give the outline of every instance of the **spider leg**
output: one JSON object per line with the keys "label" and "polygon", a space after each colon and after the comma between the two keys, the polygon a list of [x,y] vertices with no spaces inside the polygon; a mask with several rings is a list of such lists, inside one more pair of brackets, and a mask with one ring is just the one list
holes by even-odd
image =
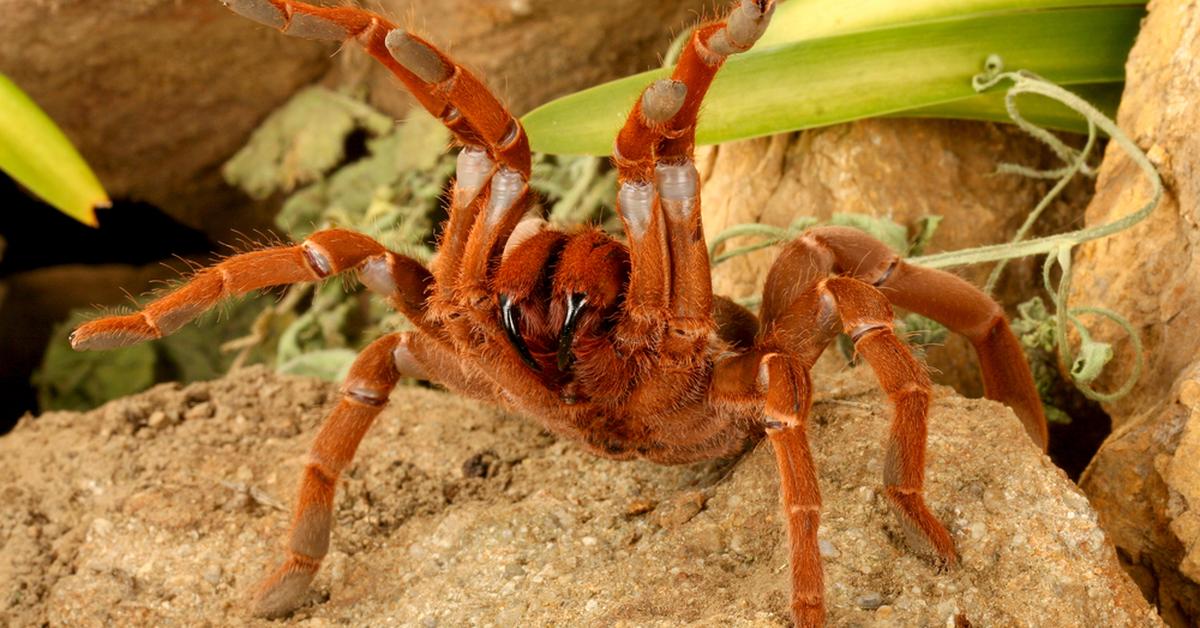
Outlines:
{"label": "spider leg", "polygon": [[[943,526],[929,512],[922,498],[927,414],[933,387],[926,371],[893,332],[893,311],[886,295],[865,279],[877,266],[870,256],[854,255],[827,245],[823,239],[830,230],[815,230],[788,245],[767,276],[762,311],[764,326],[759,342],[761,348],[783,350],[796,357],[803,368],[809,369],[840,327],[855,342],[856,350],[867,359],[895,407],[885,466],[885,491],[914,547],[926,547],[941,558],[953,564],[957,559],[952,540]],[[876,244],[868,250],[885,260],[895,258],[885,246],[857,231],[843,229],[833,233],[853,232],[856,243],[864,239]],[[861,260],[864,264],[852,270],[845,267],[845,259]],[[856,276],[827,276],[836,272],[855,272]]]}
{"label": "spider leg", "polygon": [[717,71],[729,55],[749,49],[765,29],[775,8],[771,0],[743,0],[723,19],[698,27],[683,50],[670,79],[655,82],[643,92],[615,141],[613,160],[618,169],[618,206],[629,242],[633,270],[626,298],[626,319],[617,339],[635,347],[663,343],[659,355],[667,364],[685,370],[697,365],[713,329],[711,280],[701,218],[697,175],[692,156],[697,118],[701,103]]}
{"label": "spider leg", "polygon": [[[812,402],[811,381],[808,368],[788,348],[760,345],[752,350],[720,360],[715,366],[709,403],[716,416],[745,415],[749,409],[758,412],[775,454],[780,476],[781,497],[788,531],[792,615],[796,625],[805,628],[818,628],[824,625],[824,593],[823,574],[818,545],[818,535],[821,500],[815,465],[807,439],[807,424]],[[820,345],[816,352],[825,345],[815,336],[806,341]]]}
{"label": "spider leg", "polygon": [[224,299],[266,287],[320,280],[350,270],[360,269],[364,283],[388,296],[394,305],[420,328],[427,331],[433,330],[422,314],[426,290],[432,280],[428,272],[415,260],[389,252],[371,238],[351,231],[333,229],[316,232],[299,245],[271,248],[235,255],[214,266],[200,270],[184,285],[165,296],[151,302],[141,311],[129,315],[106,317],[85,323],[73,332],[70,339],[73,348],[79,350],[116,348],[169,335]]}
{"label": "spider leg", "polygon": [[378,14],[352,7],[325,7],[289,0],[222,0],[227,7],[250,19],[297,36],[338,41],[356,39],[369,54],[389,69],[433,116],[441,120],[464,148],[459,154],[457,175],[448,220],[439,245],[439,255],[432,269],[439,287],[431,304],[434,319],[452,318],[456,291],[467,290],[469,299],[480,299],[490,263],[529,204],[526,184],[531,170],[531,155],[525,130],[481,81],[424,39],[397,27]]}
{"label": "spider leg", "polygon": [[391,334],[378,339],[362,351],[353,364],[342,388],[342,397],[323,424],[313,443],[301,482],[287,547],[287,558],[260,585],[254,597],[253,614],[264,617],[280,617],[288,614],[300,605],[329,547],[333,515],[333,504],[337,481],[341,473],[352,460],[359,444],[376,417],[386,404],[390,393],[401,376],[427,377],[425,371],[415,362],[407,345],[411,338],[406,334]]}
{"label": "spider leg", "polygon": [[765,418],[768,422],[767,437],[773,448],[780,475],[780,487],[789,540],[789,559],[792,586],[791,609],[794,623],[801,628],[818,628],[824,625],[824,583],[818,541],[821,500],[815,465],[809,445],[806,430],[811,404],[811,382],[807,371],[800,368],[794,359],[776,355],[764,361],[761,369],[767,373]]}
{"label": "spider leg", "polygon": [[[1011,407],[1034,442],[1044,450],[1048,440],[1047,426],[1041,403],[1023,352],[1005,317],[1003,309],[983,292],[966,281],[947,272],[915,266],[904,261],[879,241],[858,230],[842,227],[822,227],[812,229],[787,246],[779,259],[799,253],[806,260],[820,259],[833,273],[844,273],[875,286],[895,305],[934,319],[967,338],[977,351],[984,382],[985,396]],[[770,308],[778,309],[795,288],[783,280],[774,282],[775,288],[764,291],[763,314],[766,319]]]}
{"label": "spider leg", "polygon": [[946,529],[929,511],[923,498],[928,411],[932,396],[932,383],[923,367],[893,331],[893,312],[887,298],[877,289],[862,281],[847,277],[835,277],[823,282],[821,290],[835,300],[843,322],[844,330],[854,342],[856,351],[872,365],[880,384],[894,405],[894,417],[889,435],[884,467],[885,492],[912,546],[930,552],[950,564],[957,564],[958,558],[953,541]]}

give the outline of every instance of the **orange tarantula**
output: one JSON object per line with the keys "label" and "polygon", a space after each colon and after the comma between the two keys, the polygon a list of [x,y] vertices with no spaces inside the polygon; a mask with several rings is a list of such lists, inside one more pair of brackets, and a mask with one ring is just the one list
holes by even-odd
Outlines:
{"label": "orange tarantula", "polygon": [[676,464],[734,455],[765,435],[776,452],[790,545],[791,611],[800,626],[819,626],[824,620],[823,582],[817,539],[820,503],[815,468],[805,433],[812,396],[810,368],[834,337],[844,331],[873,369],[895,408],[884,469],[885,494],[909,537],[947,563],[958,561],[954,542],[923,501],[926,426],[932,386],[925,370],[893,332],[893,304],[932,317],[971,340],[980,357],[987,396],[1012,406],[1035,442],[1046,445],[1046,424],[1028,367],[1000,307],[976,288],[950,274],[909,265],[868,235],[846,228],[813,228],[786,246],[769,272],[758,316],[712,293],[693,153],[697,115],[710,82],[728,56],[747,50],[761,36],[774,10],[774,0],[741,0],[725,17],[696,27],[670,77],[647,86],[615,140],[612,158],[619,175],[618,207],[626,238],[620,242],[594,229],[553,230],[532,209],[530,144],[521,125],[480,81],[432,45],[369,11],[283,0],[221,0],[230,10],[301,38],[356,41],[395,74],[430,113],[444,122],[462,147],[436,259],[428,269],[358,233],[335,229],[315,233],[301,244],[243,253],[197,273],[187,284],[131,315],[104,318],[84,324],[70,338],[75,349],[107,349],[165,336],[227,297],[266,287],[313,281],[350,271],[410,319],[416,331],[386,335],[366,347],[354,362],[337,404],[316,436],[301,483],[284,562],[262,583],[254,602],[258,616],[284,616],[300,604],[329,547],[335,484],[401,376],[432,380],[454,391],[520,411],[601,456]]}

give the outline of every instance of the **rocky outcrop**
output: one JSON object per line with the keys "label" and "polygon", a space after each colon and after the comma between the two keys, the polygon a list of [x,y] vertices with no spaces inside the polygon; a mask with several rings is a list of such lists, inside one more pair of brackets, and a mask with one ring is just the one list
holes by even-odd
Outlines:
{"label": "rocky outcrop", "polygon": [[[530,422],[434,390],[398,388],[340,483],[332,551],[315,583],[312,601],[287,623],[371,625],[557,625],[675,626],[679,625],[780,626],[787,625],[787,555],[774,460],[769,448],[761,445],[738,460],[679,467],[599,460],[548,436]],[[213,382],[186,387],[165,385],[86,414],[56,413],[25,419],[0,447],[0,623],[71,625],[250,624],[244,596],[279,553],[309,439],[336,394],[330,385],[252,368]],[[811,431],[823,497],[821,541],[831,625],[908,626],[978,625],[1153,626],[1160,622],[1122,570],[1085,497],[1029,442],[1012,412],[989,401],[963,399],[939,387],[931,416],[927,492],[932,510],[949,528],[962,555],[962,566],[945,572],[907,548],[879,489],[888,409],[867,369],[820,373]]]}
{"label": "rocky outcrop", "polygon": [[[1199,458],[1196,450],[1197,358],[1200,351],[1200,263],[1196,253],[1200,243],[1200,144],[1200,9],[1194,1],[1158,0],[1149,3],[1149,12],[1126,66],[1127,80],[1118,118],[1120,126],[1148,155],[1162,176],[1167,194],[1151,217],[1128,231],[1082,247],[1076,252],[1073,304],[1100,304],[1125,316],[1142,337],[1145,368],[1131,394],[1107,405],[1115,430],[1095,458],[1080,484],[1095,504],[1122,557],[1148,597],[1158,603],[1165,619],[1174,626],[1193,626],[1200,620],[1200,577],[1195,550],[1198,537],[1196,508],[1200,508],[1200,498],[1194,478]],[[1117,146],[1110,144],[1100,171],[1096,194],[1086,213],[1088,225],[1107,223],[1136,211],[1148,198],[1150,189],[1143,174]],[[1114,343],[1116,357],[1095,387],[1110,391],[1128,378],[1134,363],[1133,348],[1120,328],[1090,319],[1096,338]]]}
{"label": "rocky outcrop", "polygon": [[89,162],[113,198],[153,203],[178,220],[220,239],[233,228],[251,229],[269,224],[271,208],[249,206],[242,195],[224,185],[219,176],[219,166],[241,146],[258,122],[299,88],[327,72],[331,45],[287,39],[233,15],[216,0],[0,0],[0,69],[32,96],[60,125]]}

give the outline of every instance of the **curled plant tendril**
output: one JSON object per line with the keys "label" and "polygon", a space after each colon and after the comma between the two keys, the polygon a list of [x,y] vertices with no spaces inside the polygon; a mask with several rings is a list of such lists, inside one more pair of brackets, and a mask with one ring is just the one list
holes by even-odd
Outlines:
{"label": "curled plant tendril", "polygon": [[[1010,242],[911,258],[910,263],[933,268],[942,268],[999,261],[985,287],[991,293],[1008,260],[1046,253],[1043,280],[1055,310],[1052,335],[1059,349],[1059,359],[1070,366],[1070,374],[1077,388],[1088,398],[1102,402],[1111,402],[1127,394],[1139,379],[1143,368],[1141,339],[1131,324],[1116,312],[1100,307],[1067,307],[1071,277],[1071,252],[1075,246],[1127,230],[1148,217],[1159,204],[1164,191],[1160,176],[1143,151],[1110,119],[1083,99],[1029,71],[1022,70],[1006,72],[1001,56],[993,54],[986,59],[983,72],[972,77],[972,87],[980,93],[1007,81],[1012,83],[1005,95],[1006,110],[1014,124],[1049,147],[1067,165],[1054,170],[1038,170],[1014,164],[1001,164],[997,173],[1011,173],[1033,178],[1059,179],[1030,213]],[[1108,135],[1145,174],[1152,187],[1151,197],[1134,213],[1101,225],[1056,235],[1025,240],[1026,236],[1043,212],[1077,174],[1094,177],[1097,172],[1086,162],[1096,142],[1098,129]],[[785,242],[817,222],[812,217],[801,217],[785,228],[755,224],[734,225],[715,236],[709,245],[713,267],[732,258]],[[1080,315],[1094,315],[1109,319],[1124,330],[1133,345],[1135,361],[1130,377],[1115,391],[1105,394],[1090,386],[1113,356],[1112,345],[1094,340],[1080,319]],[[1083,149],[1074,149],[1045,129],[1030,122],[1021,115],[1015,99],[1022,94],[1035,94],[1054,100],[1076,112],[1088,122],[1087,140]],[[760,236],[762,241],[717,254],[716,249],[727,240],[740,236]],[[1068,324],[1080,335],[1080,353],[1075,356],[1067,337]],[[1061,268],[1061,278],[1056,289],[1051,278],[1055,263]]]}

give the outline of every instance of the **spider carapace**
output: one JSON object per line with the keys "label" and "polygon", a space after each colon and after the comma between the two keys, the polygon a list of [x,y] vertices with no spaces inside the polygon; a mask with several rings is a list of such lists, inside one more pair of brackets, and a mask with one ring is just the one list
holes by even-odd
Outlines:
{"label": "spider carapace", "polygon": [[557,232],[538,216],[528,182],[532,157],[523,127],[480,81],[428,42],[368,11],[279,0],[222,0],[230,9],[253,20],[300,37],[357,42],[394,73],[421,105],[450,129],[461,149],[436,259],[428,269],[358,233],[336,229],[317,232],[300,244],[239,254],[195,274],[188,283],[131,315],[102,318],[78,327],[70,340],[76,349],[112,348],[169,335],[222,299],[265,287],[317,280],[350,271],[410,319],[416,331],[386,335],[364,348],[352,367],[339,400],[317,435],[301,483],[284,562],[261,584],[254,601],[256,615],[283,616],[300,604],[329,547],[335,484],[400,377],[416,377],[532,415],[550,430],[604,456],[681,463],[732,455],[764,435],[776,451],[790,548],[793,617],[802,626],[820,626],[824,617],[824,591],[817,541],[820,502],[817,479],[805,432],[811,401],[810,368],[837,333],[847,332],[895,406],[884,468],[884,492],[909,537],[943,562],[958,561],[952,538],[923,501],[925,436],[932,386],[924,368],[893,332],[893,304],[929,316],[970,339],[980,357],[987,396],[1012,406],[1034,440],[1044,447],[1047,429],[1029,369],[998,304],[954,275],[907,264],[876,240],[854,229],[814,228],[785,246],[768,275],[758,316],[723,298],[713,297],[693,155],[695,126],[703,97],[726,57],[749,49],[766,28],[775,6],[771,0],[741,0],[725,16],[695,28],[670,77],[647,86],[613,143],[623,243],[593,229]]}

